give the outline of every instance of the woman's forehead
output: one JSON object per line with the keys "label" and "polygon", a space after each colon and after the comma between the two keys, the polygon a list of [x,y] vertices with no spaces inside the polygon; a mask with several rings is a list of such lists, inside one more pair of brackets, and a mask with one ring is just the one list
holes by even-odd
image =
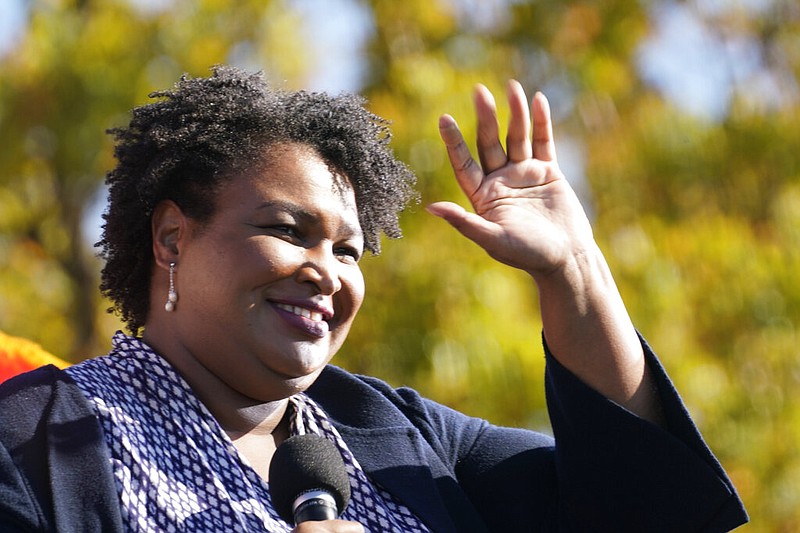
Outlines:
{"label": "woman's forehead", "polygon": [[[333,169],[313,148],[303,145],[294,144],[278,150],[271,149],[269,155],[264,157],[261,163],[232,177],[220,193],[233,203],[246,204],[253,208],[265,205],[296,205],[296,211],[318,212],[336,211],[346,218],[359,222],[354,189],[347,177]],[[220,198],[223,204],[227,200]]]}
{"label": "woman's forehead", "polygon": [[322,187],[326,194],[336,194],[346,200],[354,196],[355,188],[348,176],[327,159],[320,154],[315,146],[296,142],[280,142],[271,144],[263,149],[261,155],[256,164],[246,173],[251,177],[257,180],[264,180],[265,185],[276,185],[280,186],[299,185],[304,179],[306,185],[315,188]]}

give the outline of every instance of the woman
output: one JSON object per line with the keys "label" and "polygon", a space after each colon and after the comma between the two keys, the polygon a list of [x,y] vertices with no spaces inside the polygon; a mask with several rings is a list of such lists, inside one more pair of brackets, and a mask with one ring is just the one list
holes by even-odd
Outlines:
{"label": "woman", "polygon": [[273,510],[268,489],[270,461],[277,446],[293,434],[318,433],[334,442],[347,465],[353,499],[339,520],[300,523],[293,531],[725,531],[747,520],[733,486],[697,432],[658,361],[631,324],[582,209],[557,164],[547,100],[536,93],[530,112],[521,85],[509,82],[510,119],[505,150],[500,144],[493,97],[483,86],[476,89],[479,166],[473,159],[454,120],[445,114],[438,125],[457,179],[476,213],[444,201],[428,208],[500,261],[530,273],[539,290],[547,355],[548,401],[556,440],[528,431],[492,426],[371,378],[355,376],[328,364],[343,342],[365,295],[358,261],[365,250],[378,253],[380,232],[398,237],[397,214],[413,196],[413,174],[390,153],[386,123],[365,111],[357,98],[271,91],[259,76],[219,66],[210,78],[184,79],[156,102],[135,110],[129,128],[116,130],[118,167],[109,174],[110,199],[101,247],[106,260],[101,288],[113,302],[133,335],[116,334],[112,352],[61,371],[49,366],[5,383],[0,392],[0,522],[7,530],[34,531],[292,531]]}

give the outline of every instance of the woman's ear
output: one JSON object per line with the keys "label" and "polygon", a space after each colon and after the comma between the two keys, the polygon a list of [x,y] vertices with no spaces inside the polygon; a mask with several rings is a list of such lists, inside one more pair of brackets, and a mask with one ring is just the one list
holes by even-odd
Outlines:
{"label": "woman's ear", "polygon": [[151,220],[152,243],[155,263],[163,268],[168,269],[170,263],[177,262],[180,253],[181,243],[187,233],[188,220],[178,205],[170,200],[164,200],[155,207]]}

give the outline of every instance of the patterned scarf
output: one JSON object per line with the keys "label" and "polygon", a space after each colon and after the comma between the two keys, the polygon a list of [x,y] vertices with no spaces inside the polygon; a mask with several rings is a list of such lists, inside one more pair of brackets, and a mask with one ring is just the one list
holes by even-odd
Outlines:
{"label": "patterned scarf", "polygon": [[[128,531],[146,532],[195,531],[220,532],[288,532],[293,528],[281,519],[273,508],[267,484],[238,452],[232,441],[174,368],[139,339],[118,332],[114,337],[112,351],[106,356],[88,360],[66,369],[93,405],[104,430],[121,503],[123,522]],[[310,433],[319,434],[333,441],[342,454],[351,483],[351,501],[341,518],[361,522],[368,532],[425,532],[429,531],[412,512],[390,494],[369,480],[341,437],[322,409],[304,393],[290,398],[290,431],[292,435]]]}

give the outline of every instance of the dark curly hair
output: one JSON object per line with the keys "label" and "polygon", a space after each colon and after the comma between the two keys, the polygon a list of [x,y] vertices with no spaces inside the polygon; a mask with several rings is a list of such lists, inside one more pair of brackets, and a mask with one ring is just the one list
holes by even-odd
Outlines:
{"label": "dark curly hair", "polygon": [[294,142],[313,147],[335,172],[348,178],[355,192],[359,219],[365,240],[365,248],[374,254],[380,253],[380,232],[396,239],[401,236],[398,220],[399,212],[418,195],[414,189],[415,177],[408,167],[396,159],[389,145],[391,136],[387,121],[367,111],[362,98],[355,95],[332,96],[324,93],[282,91],[269,87],[262,73],[249,73],[229,66],[216,66],[208,78],[182,77],[172,90],[152,93],[155,102],[135,108],[128,127],[109,130],[116,140],[115,154],[118,164],[105,178],[109,189],[109,204],[104,217],[103,235],[97,246],[106,263],[102,271],[100,289],[115,305],[109,310],[117,312],[133,334],[138,334],[146,321],[149,305],[149,288],[153,266],[151,216],[157,203],[171,199],[188,215],[202,223],[214,215],[216,194],[223,183],[237,173],[256,165],[265,149],[278,143]]}

